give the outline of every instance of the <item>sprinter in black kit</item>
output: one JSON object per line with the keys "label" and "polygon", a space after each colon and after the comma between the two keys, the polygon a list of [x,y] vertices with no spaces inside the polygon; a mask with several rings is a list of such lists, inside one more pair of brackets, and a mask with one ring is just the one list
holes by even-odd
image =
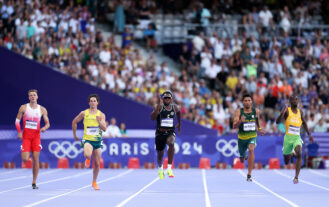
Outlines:
{"label": "sprinter in black kit", "polygon": [[[173,103],[173,95],[171,91],[167,90],[158,98],[158,104],[154,108],[153,112],[151,114],[151,120],[157,120],[157,124],[155,141],[157,153],[157,159],[158,171],[160,179],[164,179],[163,162],[164,151],[167,143],[168,145],[168,152],[167,150],[168,158],[168,166],[167,173],[169,177],[173,178],[174,176],[172,169],[172,165],[174,154],[174,146],[176,134],[175,133],[175,128],[177,128],[179,134],[181,129],[181,118],[179,106]],[[178,123],[175,127],[174,122],[176,116]]]}

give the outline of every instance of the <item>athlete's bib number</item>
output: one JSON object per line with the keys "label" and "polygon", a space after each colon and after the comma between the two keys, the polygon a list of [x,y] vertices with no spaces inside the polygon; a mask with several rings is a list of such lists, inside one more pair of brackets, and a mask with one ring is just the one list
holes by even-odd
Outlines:
{"label": "athlete's bib number", "polygon": [[99,134],[99,128],[97,127],[87,127],[87,135],[93,135],[94,136]]}
{"label": "athlete's bib number", "polygon": [[300,135],[300,127],[293,126],[289,126],[288,131],[289,134],[296,135]]}
{"label": "athlete's bib number", "polygon": [[36,131],[38,123],[34,121],[26,121],[25,126],[25,128],[30,129],[35,129]]}
{"label": "athlete's bib number", "polygon": [[247,123],[243,123],[243,130],[246,131],[255,131],[256,130],[256,126],[255,122],[251,122]]}
{"label": "athlete's bib number", "polygon": [[168,118],[166,119],[161,119],[161,127],[173,127],[173,118]]}

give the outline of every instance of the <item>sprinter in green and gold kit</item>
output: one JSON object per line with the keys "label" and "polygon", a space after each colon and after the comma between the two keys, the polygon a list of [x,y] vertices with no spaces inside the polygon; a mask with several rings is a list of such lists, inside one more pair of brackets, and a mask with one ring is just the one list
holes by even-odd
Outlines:
{"label": "sprinter in green and gold kit", "polygon": [[300,129],[302,125],[307,133],[311,142],[313,142],[313,137],[311,136],[306,123],[303,117],[303,112],[298,107],[298,97],[294,95],[290,97],[290,107],[284,107],[281,112],[280,116],[277,118],[276,123],[279,124],[283,117],[285,119],[286,133],[284,137],[283,150],[285,164],[287,165],[289,162],[294,151],[296,154],[297,159],[296,162],[296,172],[294,180],[293,178],[293,183],[298,184],[298,178],[302,163],[302,153],[301,155],[302,142],[300,134]]}
{"label": "sprinter in green and gold kit", "polygon": [[105,120],[106,120],[104,113],[97,109],[99,102],[99,96],[96,94],[91,94],[88,98],[90,108],[81,112],[78,116],[76,116],[72,123],[72,127],[74,138],[78,141],[79,139],[76,134],[77,127],[77,123],[84,119],[83,123],[84,125],[84,133],[82,142],[82,146],[84,150],[84,157],[86,158],[85,163],[85,167],[88,168],[90,167],[90,163],[91,157],[93,154],[94,161],[93,178],[92,187],[96,190],[100,190],[96,182],[98,175],[100,167],[100,161],[102,150],[101,151],[102,143],[102,130],[105,131],[106,129],[106,124]]}
{"label": "sprinter in green and gold kit", "polygon": [[263,135],[264,134],[261,129],[259,124],[258,119],[260,113],[259,109],[254,108],[252,105],[252,99],[250,94],[244,94],[242,100],[243,104],[243,108],[237,109],[234,119],[233,128],[239,128],[238,135],[238,147],[240,156],[240,160],[243,164],[246,159],[247,159],[246,154],[247,149],[249,152],[248,164],[248,168],[247,181],[252,181],[251,176],[251,172],[253,168],[255,158],[254,151],[256,146],[257,136],[257,130]]}

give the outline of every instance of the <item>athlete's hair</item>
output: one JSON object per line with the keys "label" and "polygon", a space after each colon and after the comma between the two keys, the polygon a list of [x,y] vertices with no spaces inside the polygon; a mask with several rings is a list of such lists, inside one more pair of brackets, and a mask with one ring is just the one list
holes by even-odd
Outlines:
{"label": "athlete's hair", "polygon": [[100,101],[100,99],[98,95],[99,94],[90,94],[88,97],[88,102],[90,102],[91,98],[96,98],[96,99],[99,105]]}
{"label": "athlete's hair", "polygon": [[162,95],[163,96],[166,94],[170,94],[172,99],[173,97],[173,95],[171,91],[169,90],[167,90],[163,92]]}
{"label": "athlete's hair", "polygon": [[28,91],[28,95],[32,92],[36,92],[34,93],[38,94],[38,91],[35,89],[31,89],[29,90]]}
{"label": "athlete's hair", "polygon": [[245,98],[250,97],[252,99],[251,95],[248,93],[244,93],[242,98],[242,102]]}
{"label": "athlete's hair", "polygon": [[297,98],[299,97],[295,94],[292,94],[289,98],[289,100],[291,100],[295,98],[299,99]]}

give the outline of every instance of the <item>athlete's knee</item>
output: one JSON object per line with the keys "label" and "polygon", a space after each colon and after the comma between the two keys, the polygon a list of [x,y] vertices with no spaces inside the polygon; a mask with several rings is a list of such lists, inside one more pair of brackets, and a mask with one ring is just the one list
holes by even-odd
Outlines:
{"label": "athlete's knee", "polygon": [[296,151],[296,155],[297,159],[301,159],[302,158],[302,154],[299,150],[297,153]]}
{"label": "athlete's knee", "polygon": [[34,158],[32,158],[34,163],[39,163],[39,157],[35,156],[32,157]]}
{"label": "athlete's knee", "polygon": [[255,147],[253,146],[249,146],[248,149],[249,153],[254,153]]}
{"label": "athlete's knee", "polygon": [[170,143],[169,145],[168,143],[168,146],[170,150],[173,149],[174,149],[174,144]]}
{"label": "athlete's knee", "polygon": [[100,161],[99,160],[95,160],[94,163],[94,165],[96,168],[100,167]]}
{"label": "athlete's knee", "polygon": [[169,138],[168,136],[167,143],[169,145],[174,145],[175,139],[175,137],[174,136],[170,136]]}
{"label": "athlete's knee", "polygon": [[91,155],[90,155],[86,153],[84,153],[84,156],[85,158],[90,160],[91,159]]}
{"label": "athlete's knee", "polygon": [[22,157],[22,161],[24,162],[28,162],[29,161],[29,157]]}

